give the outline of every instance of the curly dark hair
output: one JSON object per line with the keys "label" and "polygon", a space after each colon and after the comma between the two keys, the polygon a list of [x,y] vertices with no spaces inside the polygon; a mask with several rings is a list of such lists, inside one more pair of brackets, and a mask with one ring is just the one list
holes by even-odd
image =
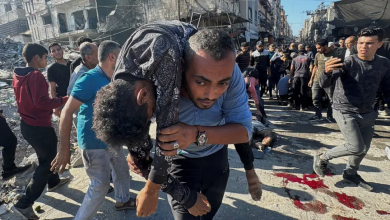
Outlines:
{"label": "curly dark hair", "polygon": [[147,104],[140,106],[137,103],[136,96],[134,95],[135,85],[132,84],[124,80],[119,79],[110,83],[101,89],[97,94],[94,106],[93,123],[93,128],[96,133],[97,138],[111,146],[115,147],[124,145],[130,148],[137,145],[148,135],[150,123],[147,123]]}

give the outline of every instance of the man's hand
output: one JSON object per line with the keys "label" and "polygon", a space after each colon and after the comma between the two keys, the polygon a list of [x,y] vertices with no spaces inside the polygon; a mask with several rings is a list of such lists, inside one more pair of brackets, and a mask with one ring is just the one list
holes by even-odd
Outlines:
{"label": "man's hand", "polygon": [[[135,158],[129,153],[126,159],[128,163],[128,165],[131,171],[143,177],[145,177],[142,173],[141,169],[136,165],[136,161],[140,159]],[[148,161],[150,158],[150,153],[149,151],[145,159],[143,159]]]}
{"label": "man's hand", "polygon": [[250,170],[246,170],[246,176],[248,184],[249,193],[250,193],[253,200],[256,201],[260,201],[262,196],[262,188],[261,186],[262,184],[259,179],[254,169]]}
{"label": "man's hand", "polygon": [[312,87],[313,83],[313,80],[311,79],[308,84],[309,87]]}
{"label": "man's hand", "polygon": [[201,216],[206,214],[211,211],[211,207],[207,199],[203,194],[199,193],[197,193],[197,200],[193,207],[192,206],[189,210],[188,208],[189,213],[193,215],[194,216]]}
{"label": "man's hand", "polygon": [[70,149],[61,147],[59,152],[57,154],[53,161],[51,163],[51,167],[50,171],[53,171],[54,175],[56,173],[62,174],[65,169],[66,165],[70,163]]}
{"label": "man's hand", "polygon": [[325,62],[325,72],[326,74],[330,74],[334,71],[337,70],[341,70],[343,65],[341,62],[340,64],[341,60],[342,59],[336,58],[333,58],[329,59],[329,60]]}
{"label": "man's hand", "polygon": [[290,85],[292,81],[291,79],[291,77],[288,81]]}
{"label": "man's hand", "polygon": [[166,156],[173,156],[177,154],[177,150],[175,149],[174,148],[174,144],[175,140],[179,145],[179,148],[183,150],[187,148],[188,146],[196,141],[196,139],[198,132],[196,126],[189,125],[181,122],[179,122],[179,123],[170,127],[163,129],[161,129],[158,136],[158,140],[159,140],[158,144],[162,149],[162,154]]}
{"label": "man's hand", "polygon": [[0,112],[0,117],[4,118],[5,119],[6,119],[4,115],[1,113]]}
{"label": "man's hand", "polygon": [[61,117],[60,116],[61,113],[60,108],[56,108],[55,110],[54,108],[53,114],[57,116],[57,117]]}
{"label": "man's hand", "polygon": [[152,214],[156,213],[157,208],[158,204],[158,190],[151,190],[146,187],[148,186],[145,186],[140,192],[137,197],[136,199],[137,211],[136,215],[139,217],[144,217],[149,216]]}

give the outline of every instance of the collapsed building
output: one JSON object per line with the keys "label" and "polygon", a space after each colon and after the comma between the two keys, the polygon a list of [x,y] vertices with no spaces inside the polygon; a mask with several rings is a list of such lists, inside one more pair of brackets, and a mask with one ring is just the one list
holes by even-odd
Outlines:
{"label": "collapsed building", "polygon": [[29,28],[26,17],[24,9],[23,10],[22,0],[9,0],[0,2],[0,34],[2,38],[8,37],[14,41],[23,43],[30,42],[31,40],[29,32]]}

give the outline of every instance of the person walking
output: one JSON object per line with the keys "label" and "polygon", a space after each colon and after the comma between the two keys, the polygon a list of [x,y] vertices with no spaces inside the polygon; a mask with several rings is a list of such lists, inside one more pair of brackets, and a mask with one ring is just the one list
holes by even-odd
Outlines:
{"label": "person walking", "polygon": [[251,55],[249,46],[250,46],[248,42],[245,42],[241,43],[241,51],[237,54],[236,58],[236,62],[238,65],[242,73],[243,72],[244,72],[247,67],[248,67],[250,63],[250,59]]}
{"label": "person walking", "polygon": [[335,83],[334,100],[333,109],[336,120],[346,143],[335,147],[321,154],[314,155],[313,166],[314,171],[321,177],[324,177],[324,172],[330,160],[337,158],[348,156],[349,157],[347,165],[342,178],[368,191],[372,191],[373,187],[358,174],[359,166],[369,150],[374,132],[375,123],[378,113],[374,110],[373,105],[375,101],[376,93],[381,84],[386,101],[390,104],[390,60],[382,56],[376,55],[377,50],[383,45],[384,31],[379,28],[365,28],[359,33],[358,44],[357,43],[358,54],[349,56],[342,64],[340,58],[331,58],[325,64],[325,69],[320,78],[320,85],[323,87],[328,87]]}
{"label": "person walking", "polygon": [[27,64],[26,68],[15,68],[14,72],[13,83],[15,98],[21,119],[21,132],[24,138],[32,147],[36,152],[39,164],[35,171],[32,179],[28,185],[25,193],[14,206],[14,211],[25,218],[32,219],[39,219],[33,211],[32,206],[42,193],[46,185],[48,185],[48,192],[52,191],[69,181],[69,178],[60,178],[58,174],[55,174],[50,171],[50,163],[54,158],[57,152],[57,137],[51,121],[53,109],[58,108],[64,105],[68,99],[67,96],[56,98],[50,98],[48,93],[49,87],[43,75],[38,69],[46,68],[48,51],[40,44],[29,43],[24,46],[22,54],[24,59]]}
{"label": "person walking", "polygon": [[307,109],[307,100],[308,84],[310,77],[310,71],[312,67],[310,58],[305,55],[303,50],[300,50],[297,57],[293,59],[291,66],[289,83],[292,83],[293,91],[293,100],[294,104],[293,108],[296,110],[300,110],[300,106],[302,106],[301,110],[306,111]]}

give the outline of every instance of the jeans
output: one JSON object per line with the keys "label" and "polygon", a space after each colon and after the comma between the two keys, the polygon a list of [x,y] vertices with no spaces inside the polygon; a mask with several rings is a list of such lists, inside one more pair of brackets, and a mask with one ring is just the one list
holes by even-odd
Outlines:
{"label": "jeans", "polygon": [[21,124],[21,132],[24,138],[32,147],[36,152],[38,159],[39,164],[36,169],[32,179],[27,186],[25,195],[22,196],[15,206],[22,209],[32,206],[35,201],[40,197],[47,183],[49,188],[56,186],[60,181],[58,174],[54,174],[50,171],[51,163],[55,157],[57,153],[57,137],[54,129],[50,127],[33,126],[26,124],[22,119]]}
{"label": "jeans", "polygon": [[222,202],[226,187],[229,175],[228,150],[226,146],[214,154],[200,158],[187,158],[181,155],[176,155],[173,159],[171,169],[172,167],[171,175],[187,186],[192,190],[202,193],[207,199],[211,206],[211,211],[204,216],[196,217],[192,215],[178,202],[172,199],[170,195],[167,196],[175,220],[211,220],[217,212]]}
{"label": "jeans", "polygon": [[260,89],[259,85],[256,85],[255,88],[258,96],[259,102],[260,111],[265,118],[267,116],[265,110],[264,105],[264,101],[261,97],[260,94]]}
{"label": "jeans", "polygon": [[15,163],[14,163],[17,144],[17,139],[16,137],[8,125],[6,121],[3,117],[0,117],[0,146],[4,147],[3,148],[2,151],[3,159],[3,163],[2,165],[3,169],[3,173],[4,173],[8,171],[12,171],[15,167]]}
{"label": "jeans", "polygon": [[297,109],[301,104],[302,108],[306,108],[307,106],[306,102],[307,102],[308,83],[309,81],[307,78],[303,77],[294,77],[293,80],[293,98],[294,104]]}
{"label": "jeans", "polygon": [[349,160],[346,169],[347,174],[353,175],[357,174],[358,169],[360,164],[364,158],[370,148],[371,143],[374,132],[374,124],[378,114],[374,111],[370,113],[365,114],[347,113],[343,113],[334,109],[334,115],[338,125],[345,139],[346,143],[333,148],[324,153],[323,156],[324,159],[329,160],[340,157],[349,156]]}
{"label": "jeans", "polygon": [[333,101],[332,100],[333,96],[334,86],[325,88],[321,88],[319,84],[319,82],[313,82],[312,89],[312,94],[313,104],[316,109],[316,113],[315,113],[318,117],[322,118],[322,106],[321,104],[322,100],[322,96],[324,95],[324,91],[327,94],[328,98],[327,117],[333,117],[332,110],[332,105]]}
{"label": "jeans", "polygon": [[104,200],[110,185],[110,168],[112,173],[115,195],[115,199],[117,202],[124,203],[130,199],[130,195],[129,191],[130,187],[130,179],[129,168],[126,161],[125,156],[121,148],[117,152],[112,148],[110,149],[98,149],[82,150],[82,156],[87,175],[88,175],[91,181],[90,185],[82,203],[74,219],[77,220],[89,220],[93,219]]}
{"label": "jeans", "polygon": [[279,73],[273,73],[269,78],[269,93],[270,97],[272,97],[272,93],[273,87],[274,89],[276,85],[276,88],[281,77],[281,74]]}

